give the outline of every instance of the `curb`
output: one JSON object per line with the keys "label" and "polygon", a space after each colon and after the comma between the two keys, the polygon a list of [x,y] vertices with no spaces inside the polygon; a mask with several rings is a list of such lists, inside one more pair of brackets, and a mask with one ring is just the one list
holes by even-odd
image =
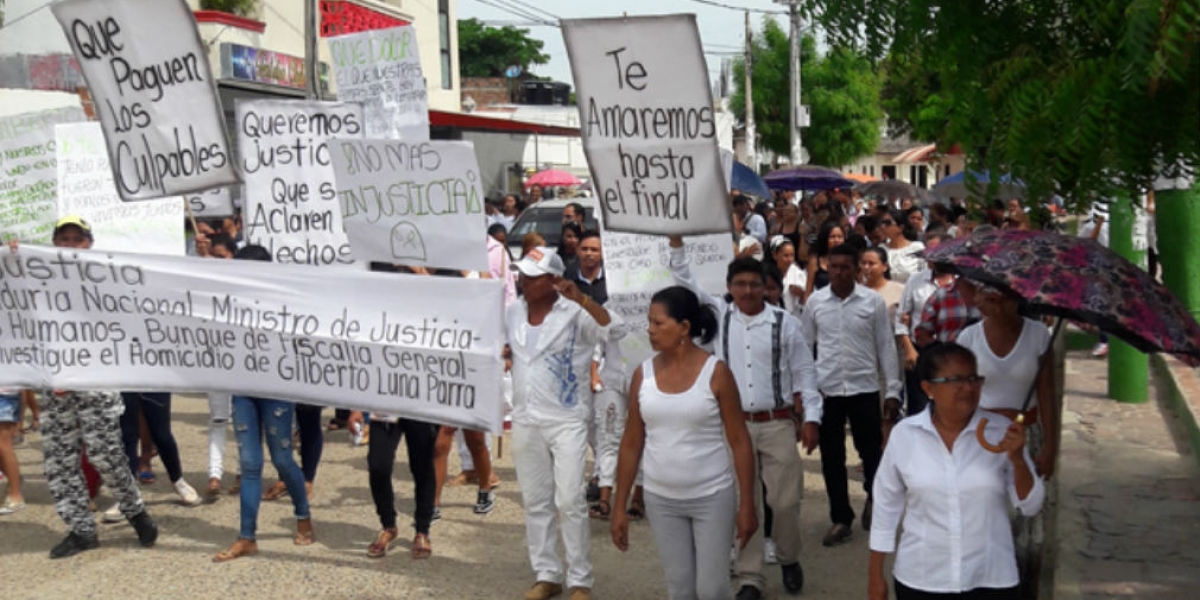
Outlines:
{"label": "curb", "polygon": [[1200,464],[1200,428],[1198,424],[1200,412],[1200,376],[1196,371],[1175,358],[1155,353],[1151,358],[1151,362],[1161,382],[1167,383],[1168,399],[1169,406],[1178,417],[1185,430],[1194,456]]}

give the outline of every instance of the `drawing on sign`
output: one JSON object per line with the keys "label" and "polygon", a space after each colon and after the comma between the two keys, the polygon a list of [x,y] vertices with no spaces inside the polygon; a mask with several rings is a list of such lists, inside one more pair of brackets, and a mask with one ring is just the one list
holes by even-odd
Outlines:
{"label": "drawing on sign", "polygon": [[427,259],[425,244],[415,224],[403,220],[393,228],[391,236],[392,244],[392,256],[397,259],[411,259],[423,262]]}
{"label": "drawing on sign", "polygon": [[204,47],[189,9],[183,0],[67,0],[50,6],[70,43],[89,88],[103,127],[117,191],[123,200],[141,200],[194,191],[239,181],[232,163],[223,118]]}
{"label": "drawing on sign", "polygon": [[[730,208],[716,143],[716,121],[694,17],[690,15],[562,21],[563,31],[575,79],[585,150],[608,231],[668,234],[696,234],[728,231],[730,224]],[[662,47],[672,47],[671,53],[662,52]]]}

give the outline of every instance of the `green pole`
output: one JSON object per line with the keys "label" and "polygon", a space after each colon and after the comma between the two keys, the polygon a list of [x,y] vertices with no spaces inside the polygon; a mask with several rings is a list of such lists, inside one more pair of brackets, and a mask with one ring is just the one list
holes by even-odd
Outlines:
{"label": "green pole", "polygon": [[1200,189],[1191,178],[1163,179],[1156,181],[1156,221],[1159,257],[1162,265],[1162,281],[1178,298],[1196,318],[1200,319]]}
{"label": "green pole", "polygon": [[[1147,356],[1130,345],[1113,337],[1109,344],[1108,367],[1108,396],[1120,402],[1141,403],[1148,401],[1149,361]],[[1144,217],[1139,220],[1137,213],[1142,212],[1134,204],[1129,195],[1119,195],[1111,205],[1109,231],[1110,249],[1145,270],[1147,262],[1146,221]]]}

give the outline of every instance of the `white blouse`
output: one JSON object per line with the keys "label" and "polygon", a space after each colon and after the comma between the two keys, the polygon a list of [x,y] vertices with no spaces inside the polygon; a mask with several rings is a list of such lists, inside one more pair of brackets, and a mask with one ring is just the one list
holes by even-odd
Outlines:
{"label": "white blouse", "polygon": [[[1038,513],[1045,498],[1042,479],[1034,474],[1032,489],[1023,501],[1017,497],[1013,467],[1004,453],[993,453],[981,447],[976,438],[976,429],[981,418],[988,418],[987,437],[993,444],[1001,440],[1011,421],[1004,416],[979,410],[948,451],[933,424],[928,409],[895,425],[873,483],[873,521],[870,533],[870,550],[896,554],[892,575],[910,588],[936,593],[958,593],[981,587],[1006,588],[1019,584],[1008,506],[1013,505],[1026,517]],[[1035,470],[1026,449],[1024,459],[1032,474]],[[896,533],[901,524],[903,529],[897,550]]]}
{"label": "white blouse", "polygon": [[888,261],[891,274],[891,280],[903,284],[913,275],[921,271],[926,267],[924,259],[919,254],[926,248],[922,242],[910,242],[910,244],[900,249],[894,249],[884,246],[888,256]]}

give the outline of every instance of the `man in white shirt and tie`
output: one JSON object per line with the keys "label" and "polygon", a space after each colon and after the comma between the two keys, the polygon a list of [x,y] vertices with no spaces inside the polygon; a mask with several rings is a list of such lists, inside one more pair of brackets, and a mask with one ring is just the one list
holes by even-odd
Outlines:
{"label": "man in white shirt and tie", "polygon": [[[862,516],[864,529],[870,530],[872,483],[882,455],[883,421],[894,422],[899,416],[901,387],[893,324],[889,321],[886,303],[879,294],[857,283],[857,250],[844,244],[833,249],[827,259],[830,285],[814,293],[807,303],[801,320],[805,337],[814,344],[818,385],[824,398],[820,437],[821,461],[833,525],[822,542],[828,547],[848,540],[855,514],[849,502],[845,441],[845,422],[849,420],[855,446],[864,464],[864,488],[868,497]],[[879,399],[879,374],[882,370],[887,388],[882,416]]]}
{"label": "man in white shirt and tie", "polygon": [[[740,258],[730,264],[727,273],[727,289],[734,299],[732,304],[704,292],[691,275],[682,238],[672,235],[670,268],[675,282],[694,291],[701,300],[716,309],[719,331],[714,339],[714,354],[726,363],[734,374],[754,449],[759,476],[766,488],[767,502],[774,512],[773,536],[782,570],[784,587],[789,593],[798,594],[803,586],[803,572],[799,563],[800,539],[799,509],[803,483],[803,467],[796,446],[796,423],[800,421],[801,442],[810,454],[816,447],[822,411],[821,399],[816,386],[816,374],[808,344],[798,321],[784,309],[766,303],[763,294],[765,280],[762,263],[752,258]],[[764,559],[764,534],[760,528],[739,555],[737,560],[738,600],[756,600],[762,598],[766,582],[762,570]],[[757,495],[763,486],[755,486]]]}
{"label": "man in white shirt and tie", "polygon": [[[610,314],[601,306],[585,296],[573,282],[563,280],[564,265],[555,251],[539,246],[515,265],[520,273],[523,297],[506,308],[507,341],[511,352],[514,396],[513,425],[513,455],[524,504],[528,551],[537,581],[524,597],[528,600],[547,600],[562,593],[564,580],[570,591],[569,600],[590,600],[593,578],[589,554],[589,522],[584,491],[584,475],[589,423],[593,406],[590,372],[594,347],[610,338]],[[563,562],[557,552],[556,525],[561,529],[568,567],[564,575]]]}

